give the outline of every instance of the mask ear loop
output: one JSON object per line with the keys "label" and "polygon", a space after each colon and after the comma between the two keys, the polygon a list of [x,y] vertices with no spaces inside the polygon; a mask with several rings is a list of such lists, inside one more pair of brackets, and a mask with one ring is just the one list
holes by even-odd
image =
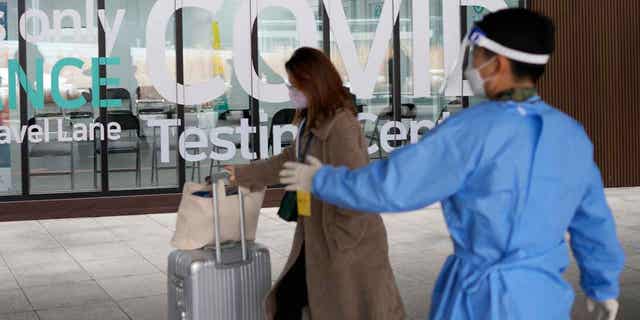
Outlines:
{"label": "mask ear loop", "polygon": [[[467,49],[469,45],[469,39],[472,29],[467,32],[467,33],[463,39],[458,56],[454,62],[454,64],[447,74],[446,72],[442,85],[438,91],[437,100],[437,105],[441,106],[444,99],[446,89],[454,72],[461,71],[461,65],[464,60],[464,56]],[[444,104],[436,120],[436,127],[440,124],[443,118],[445,113],[448,112],[448,104]],[[464,85],[464,78],[461,79]]]}

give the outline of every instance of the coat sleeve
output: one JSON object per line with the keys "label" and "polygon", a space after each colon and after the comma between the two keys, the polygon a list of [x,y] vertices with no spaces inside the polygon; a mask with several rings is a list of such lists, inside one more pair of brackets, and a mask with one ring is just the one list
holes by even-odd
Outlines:
{"label": "coat sleeve", "polygon": [[279,184],[279,173],[282,168],[284,163],[288,161],[295,161],[295,151],[293,145],[284,149],[282,153],[265,160],[257,161],[247,165],[236,166],[236,178],[239,185],[248,188],[252,191],[260,190],[267,186],[275,185]]}
{"label": "coat sleeve", "polygon": [[624,265],[624,253],[618,240],[614,218],[606,201],[601,175],[595,163],[593,163],[588,180],[588,186],[586,192],[570,225],[569,231],[571,238],[571,246],[581,272],[581,285],[586,295],[597,301],[617,298],[619,294],[619,277]]}
{"label": "coat sleeve", "polygon": [[478,134],[465,129],[464,123],[451,119],[437,129],[432,131],[420,143],[399,149],[390,155],[389,159],[376,161],[364,168],[352,170],[346,167],[337,167],[325,166],[318,171],[313,180],[313,194],[320,199],[338,206],[366,212],[401,212],[420,209],[450,196],[460,189],[474,165],[474,160],[482,146],[482,142],[477,141]]}

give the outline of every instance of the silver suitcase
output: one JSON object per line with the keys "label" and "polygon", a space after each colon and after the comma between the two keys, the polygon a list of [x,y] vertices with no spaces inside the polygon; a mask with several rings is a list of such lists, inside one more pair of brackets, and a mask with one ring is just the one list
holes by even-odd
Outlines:
{"label": "silver suitcase", "polygon": [[[216,192],[212,192],[214,204],[215,248],[206,248],[199,250],[175,250],[168,257],[168,320],[261,320],[265,318],[262,303],[271,286],[271,269],[269,252],[267,248],[256,243],[248,243],[245,238],[244,221],[244,210],[242,194],[238,192],[241,210],[240,214],[241,242],[227,245],[221,245],[220,238],[218,202]],[[213,190],[217,190],[216,185],[227,176],[220,174],[212,176]]]}

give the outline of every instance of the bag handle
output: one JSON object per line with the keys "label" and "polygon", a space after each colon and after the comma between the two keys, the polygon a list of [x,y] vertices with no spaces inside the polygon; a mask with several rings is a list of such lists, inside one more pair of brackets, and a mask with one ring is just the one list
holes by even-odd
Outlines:
{"label": "bag handle", "polygon": [[[223,264],[220,234],[221,233],[219,221],[220,221],[219,211],[218,186],[220,182],[228,181],[230,175],[225,171],[214,173],[211,177],[212,187],[212,194],[214,213],[214,234],[216,250],[216,262]],[[242,192],[238,189],[238,196],[240,212],[240,232],[242,252],[242,260],[243,262],[247,261],[247,249],[245,229],[245,216],[244,197]]]}

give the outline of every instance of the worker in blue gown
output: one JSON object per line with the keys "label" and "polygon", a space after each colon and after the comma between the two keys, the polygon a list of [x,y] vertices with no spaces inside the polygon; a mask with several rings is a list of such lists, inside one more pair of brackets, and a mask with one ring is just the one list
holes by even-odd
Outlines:
{"label": "worker in blue gown", "polygon": [[433,292],[430,319],[569,319],[574,297],[573,289],[561,276],[569,263],[568,240],[581,272],[581,286],[587,297],[587,309],[595,319],[614,320],[618,309],[619,276],[623,267],[624,255],[617,237],[614,219],[606,201],[599,169],[594,162],[593,146],[584,130],[576,121],[541,100],[534,89],[554,48],[554,27],[551,19],[525,9],[507,9],[489,14],[475,25],[463,44],[466,60],[465,75],[475,95],[485,95],[489,100],[459,112],[428,133],[419,143],[396,150],[388,159],[374,162],[366,167],[354,170],[324,166],[311,157],[305,163],[287,163],[280,176],[288,190],[310,191],[314,197],[342,207],[369,212],[401,212],[420,209],[440,200],[455,252],[445,262]]}

